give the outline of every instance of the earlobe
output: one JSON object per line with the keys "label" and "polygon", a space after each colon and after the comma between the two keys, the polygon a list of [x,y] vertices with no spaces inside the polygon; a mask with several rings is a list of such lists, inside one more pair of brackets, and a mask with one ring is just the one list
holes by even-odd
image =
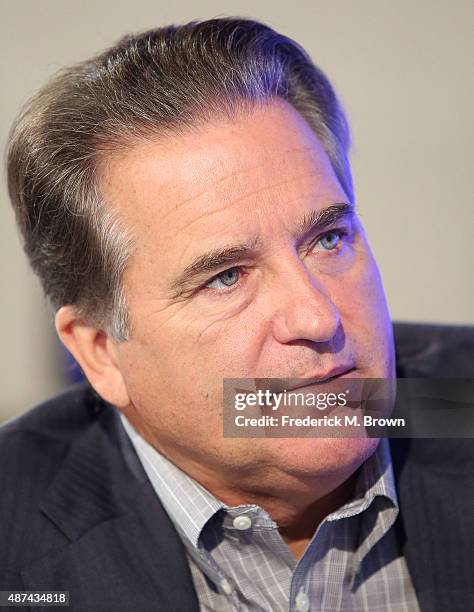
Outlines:
{"label": "earlobe", "polygon": [[95,390],[103,399],[119,408],[124,408],[130,405],[130,400],[120,367],[117,346],[111,339],[104,330],[97,328],[89,321],[76,313],[72,306],[68,305],[60,308],[57,312],[55,318],[55,326],[60,339],[79,364],[88,380]]}

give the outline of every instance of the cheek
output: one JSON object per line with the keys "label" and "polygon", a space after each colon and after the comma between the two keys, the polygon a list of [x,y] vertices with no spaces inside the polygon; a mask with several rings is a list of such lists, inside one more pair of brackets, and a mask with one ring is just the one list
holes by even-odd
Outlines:
{"label": "cheek", "polygon": [[261,322],[254,309],[250,307],[236,317],[219,322],[212,326],[200,337],[199,352],[202,357],[200,364],[203,370],[212,381],[210,386],[214,386],[216,380],[221,386],[223,378],[243,378],[250,377],[255,370],[259,355],[259,339],[261,335]]}
{"label": "cheek", "polygon": [[168,336],[165,342],[162,337],[157,337],[154,342],[150,337],[146,343],[130,341],[122,362],[125,374],[127,389],[135,412],[143,423],[157,435],[160,442],[165,447],[195,435],[206,438],[206,428],[216,435],[220,430],[218,408],[223,402],[216,403],[222,395],[220,388],[210,388],[210,381],[213,377],[210,368],[203,367],[206,361],[199,351],[193,352],[191,342],[186,345],[175,338],[176,342],[171,342]]}
{"label": "cheek", "polygon": [[381,278],[377,265],[364,235],[362,233],[360,241],[357,246],[356,258],[354,264],[343,277],[337,278],[331,284],[331,292],[335,303],[342,315],[348,319],[357,318],[361,324],[365,322],[371,325],[377,325],[379,321],[386,321],[388,317],[388,310]]}
{"label": "cheek", "polygon": [[359,364],[366,369],[367,376],[377,378],[394,377],[394,366],[395,362],[392,325],[381,278],[377,265],[368,248],[359,264],[335,290],[335,302],[340,312],[342,321],[346,334],[359,357]]}
{"label": "cheek", "polygon": [[[207,388],[214,389],[217,381],[220,391],[223,377],[233,378],[248,377],[254,371],[258,356],[263,317],[257,311],[253,284],[241,301],[238,296],[233,295],[229,298],[196,300],[189,308],[190,316],[183,310],[184,317],[177,317],[164,332],[167,337],[173,338],[180,348],[178,358],[185,369],[191,371],[191,376],[197,372],[199,379],[205,381]],[[168,350],[174,351],[172,343]]]}
{"label": "cheek", "polygon": [[369,251],[367,264],[365,273],[361,282],[361,289],[359,293],[359,298],[365,306],[374,326],[379,325],[384,326],[390,322],[390,318],[381,276],[377,265],[371,253]]}
{"label": "cheek", "polygon": [[161,313],[159,317],[143,316],[135,337],[124,346],[122,365],[127,379],[127,387],[134,404],[144,409],[163,401],[172,409],[186,406],[188,410],[214,412],[222,407],[223,377],[245,377],[253,367],[251,352],[252,333],[248,325],[242,324],[240,317],[215,320],[191,312],[190,308],[184,307],[174,312]]}

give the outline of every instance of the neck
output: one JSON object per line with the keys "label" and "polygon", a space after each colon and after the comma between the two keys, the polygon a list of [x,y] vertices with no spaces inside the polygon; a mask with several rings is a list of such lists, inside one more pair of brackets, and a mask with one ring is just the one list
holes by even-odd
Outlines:
{"label": "neck", "polygon": [[202,474],[189,474],[194,478],[214,495],[218,499],[230,506],[235,506],[245,504],[253,504],[263,508],[276,523],[281,535],[296,559],[300,558],[321,522],[330,514],[352,499],[354,495],[358,469],[352,473],[342,475],[338,481],[327,481],[321,479],[305,487],[302,492],[294,489],[290,491],[282,486],[276,494],[256,490],[252,487],[240,490],[217,485],[209,480]]}
{"label": "neck", "polygon": [[328,515],[335,511],[353,498],[355,483],[357,476],[357,471],[333,490],[301,509],[295,509],[277,522],[279,526],[279,532],[296,559],[301,557],[318,527]]}
{"label": "neck", "polygon": [[270,472],[263,478],[262,474],[244,483],[237,484],[234,478],[219,478],[215,470],[210,469],[187,458],[171,457],[159,447],[150,431],[132,418],[127,415],[141,436],[160,452],[208,490],[218,499],[230,507],[246,504],[254,504],[264,509],[278,526],[279,532],[296,559],[300,558],[317,528],[324,518],[353,498],[358,464],[335,475],[313,477],[303,482],[299,479],[289,478],[285,484],[282,479],[283,474]]}

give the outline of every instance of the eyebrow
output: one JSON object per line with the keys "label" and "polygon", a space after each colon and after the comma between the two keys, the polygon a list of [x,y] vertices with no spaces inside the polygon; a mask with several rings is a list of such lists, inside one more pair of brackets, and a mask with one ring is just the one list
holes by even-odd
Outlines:
{"label": "eyebrow", "polygon": [[353,217],[355,210],[353,204],[342,203],[338,203],[319,210],[313,210],[309,213],[304,215],[297,228],[296,232],[292,234],[295,240],[310,233],[315,233],[320,232],[337,223],[345,219]]}
{"label": "eyebrow", "polygon": [[[260,243],[259,237],[255,237],[249,241],[221,247],[212,250],[195,258],[183,271],[173,283],[171,289],[174,295],[178,296],[188,291],[198,277],[215,273],[224,266],[233,266],[245,258],[253,258],[257,256]],[[291,235],[296,239],[301,239],[308,235],[323,231],[330,226],[354,215],[354,205],[345,203],[338,203],[328,207],[305,214],[298,224],[296,231]]]}

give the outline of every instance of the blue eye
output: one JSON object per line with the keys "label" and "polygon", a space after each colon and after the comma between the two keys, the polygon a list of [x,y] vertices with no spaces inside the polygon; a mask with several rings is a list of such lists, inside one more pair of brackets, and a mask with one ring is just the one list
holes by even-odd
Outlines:
{"label": "blue eye", "polygon": [[206,287],[216,289],[218,290],[225,289],[225,287],[230,287],[236,283],[237,283],[240,278],[240,269],[236,267],[227,269],[209,281]]}
{"label": "blue eye", "polygon": [[322,246],[326,250],[331,250],[335,249],[338,245],[341,238],[341,233],[337,231],[330,231],[320,238],[318,241]]}

